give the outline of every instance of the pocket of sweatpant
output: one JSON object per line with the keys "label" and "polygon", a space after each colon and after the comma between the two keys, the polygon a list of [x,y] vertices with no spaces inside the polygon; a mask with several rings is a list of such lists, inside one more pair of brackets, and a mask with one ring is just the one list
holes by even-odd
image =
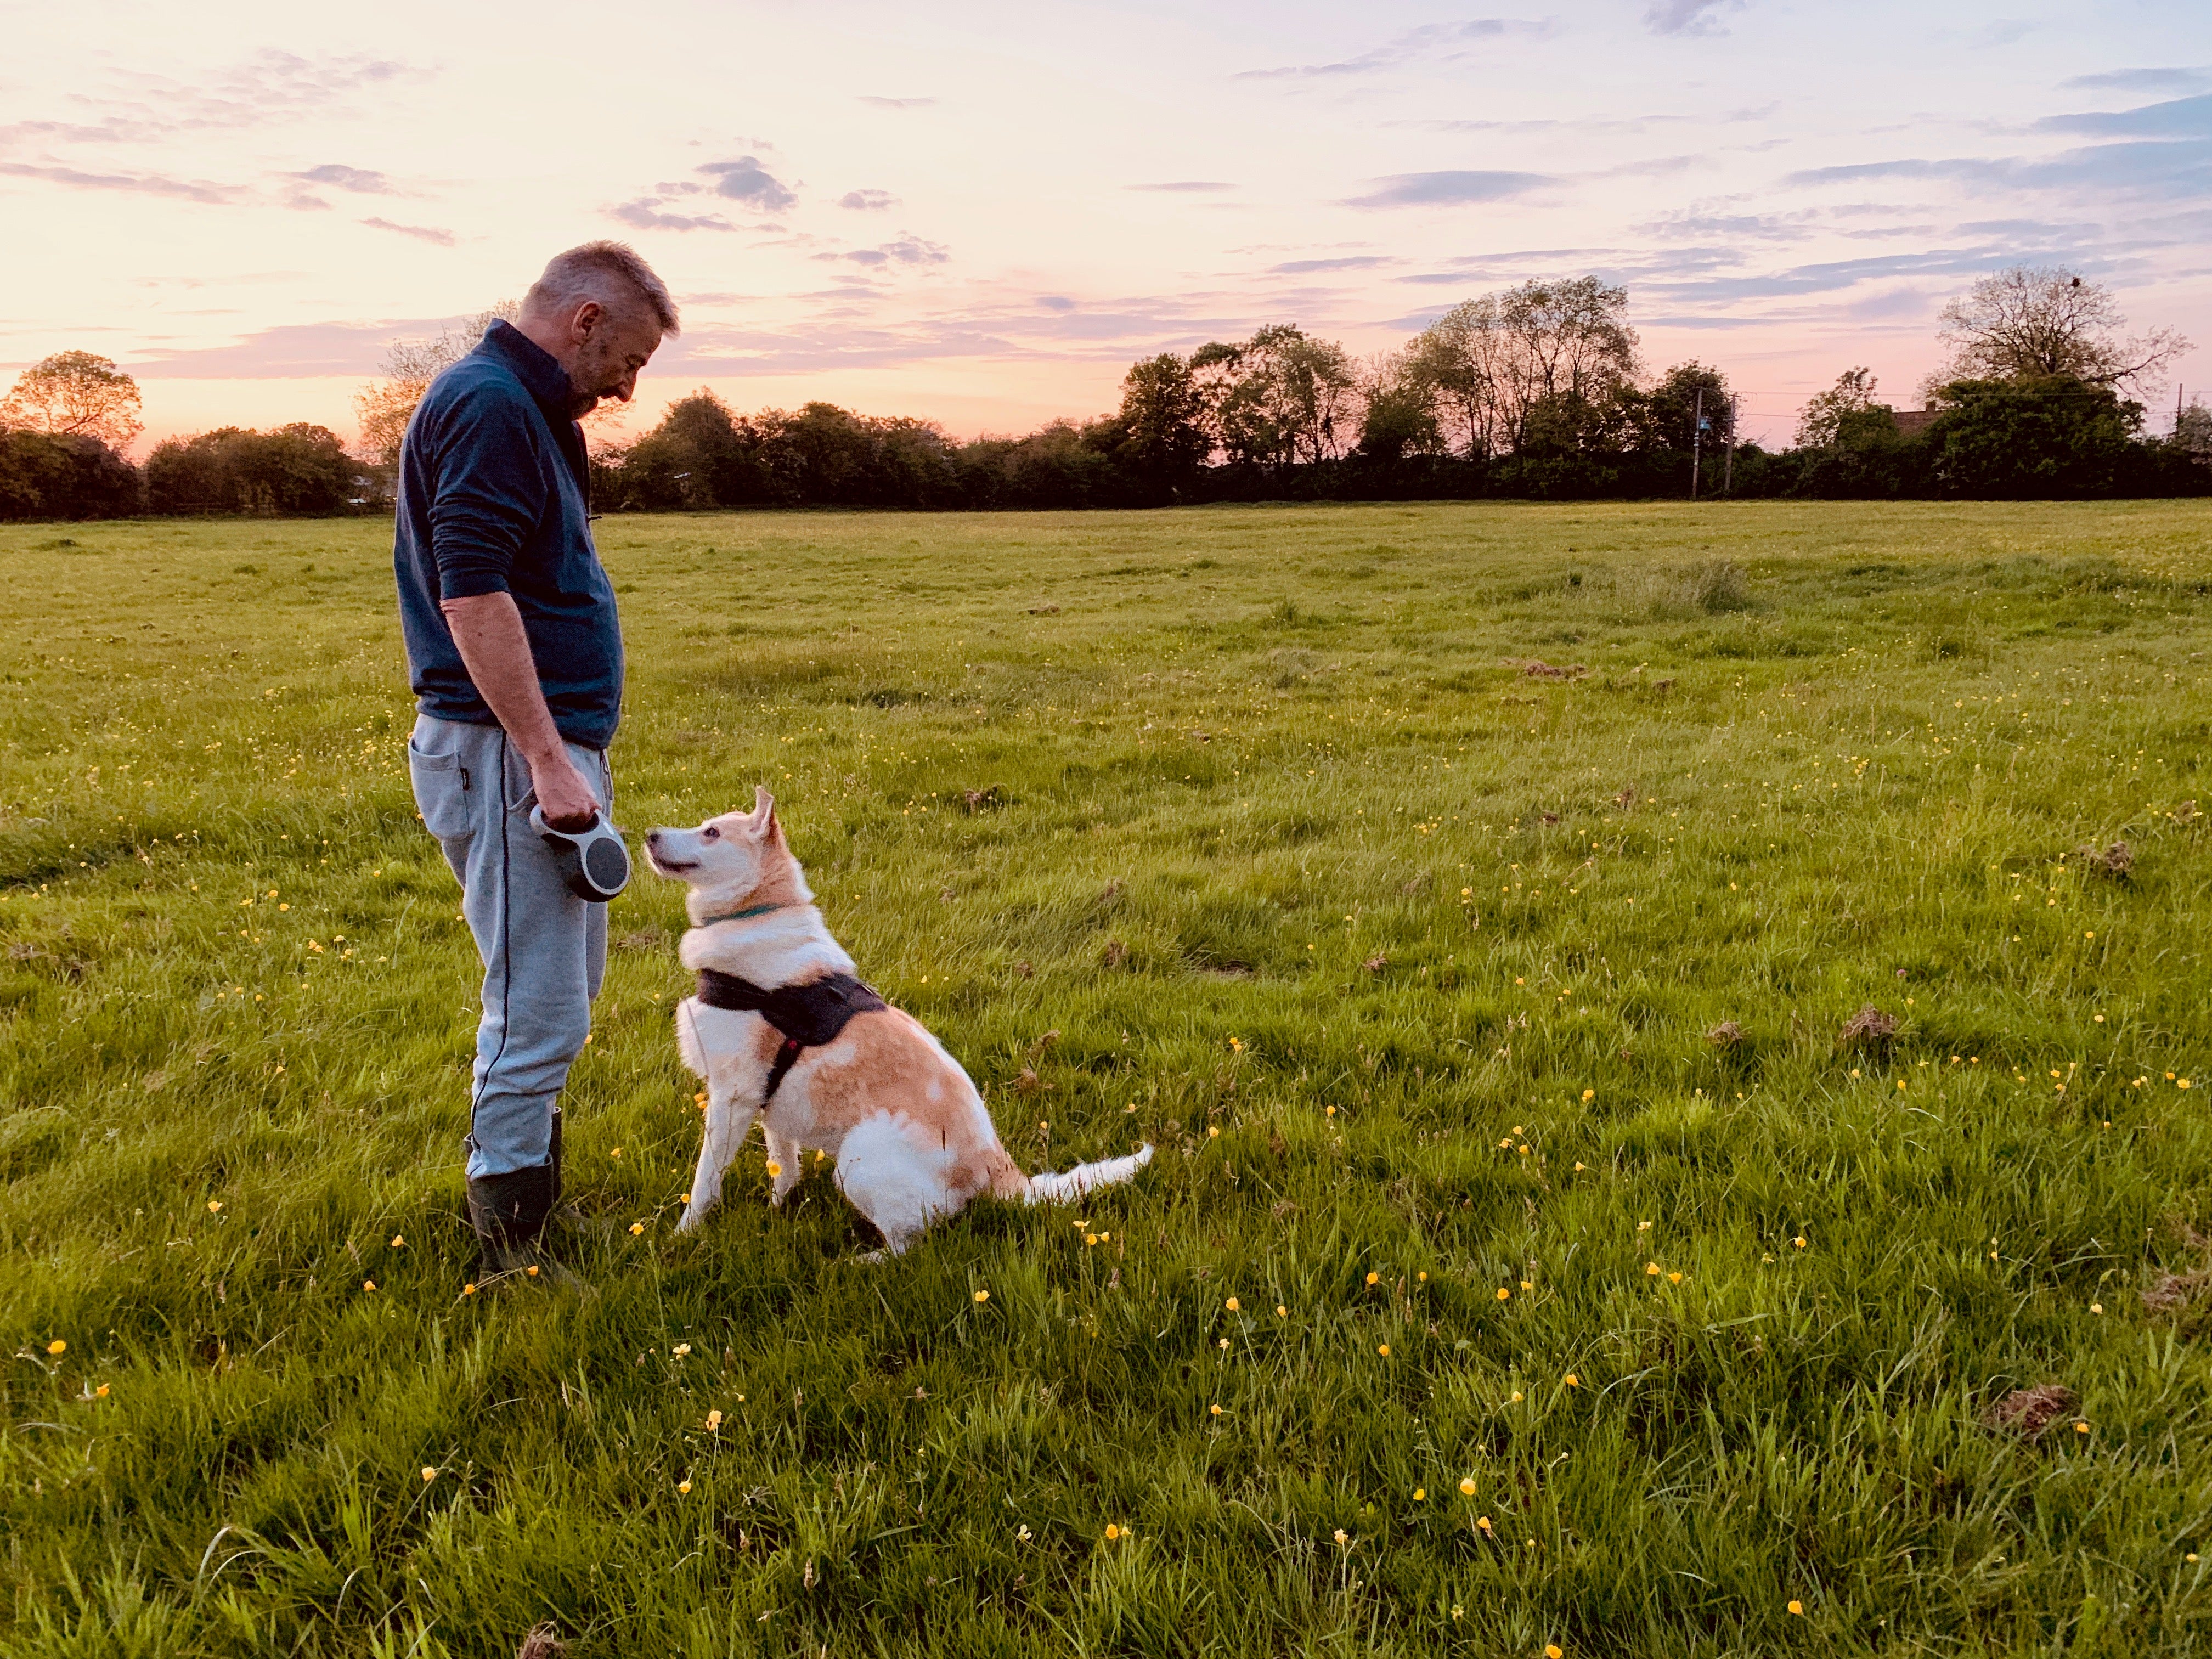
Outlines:
{"label": "pocket of sweatpant", "polygon": [[408,747],[410,781],[421,815],[429,832],[442,842],[466,836],[471,830],[468,796],[475,782],[458,756],[424,753],[410,738]]}

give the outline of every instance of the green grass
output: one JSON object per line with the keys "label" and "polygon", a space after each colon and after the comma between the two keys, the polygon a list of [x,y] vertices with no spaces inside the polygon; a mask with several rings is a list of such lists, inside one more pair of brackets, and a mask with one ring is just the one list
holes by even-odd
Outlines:
{"label": "green grass", "polygon": [[[503,1655],[544,1619],[581,1656],[756,1654],[2172,1654],[2204,1650],[2212,1463],[2201,1309],[2149,1310],[2145,1288],[2203,1267],[2212,1142],[2206,1120],[2206,835],[2212,509],[2160,503],[2067,506],[1400,507],[1000,517],[749,516],[605,520],[634,670],[617,769],[622,823],[690,823],[771,786],[833,927],[876,985],[929,1023],[971,1072],[1027,1167],[1161,1146],[1140,1181],[1079,1212],[976,1206],[893,1264],[863,1265],[851,1215],[811,1160],[795,1215],[770,1215],[757,1141],[703,1237],[672,1235],[699,1122],[669,1036],[680,892],[647,878],[614,908],[617,951],[568,1102],[577,1289],[469,1296],[459,1161],[477,971],[451,878],[413,814],[402,753],[410,718],[380,525],[224,523],[9,528],[0,816],[0,1318],[8,1344],[0,1446],[0,1654]],[[1982,1422],[2008,1390],[2050,1382],[2079,1392],[2080,1413],[2033,1443]],[[1887,1052],[1838,1046],[1838,1029],[1869,1002],[1901,1022]],[[2085,872],[2073,849],[2123,839],[2126,878]]]}

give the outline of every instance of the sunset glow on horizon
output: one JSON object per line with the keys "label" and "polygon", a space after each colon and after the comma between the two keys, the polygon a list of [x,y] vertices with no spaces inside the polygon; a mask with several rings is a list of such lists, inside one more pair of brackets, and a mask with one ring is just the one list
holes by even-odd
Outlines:
{"label": "sunset glow on horizon", "polygon": [[1130,361],[1289,320],[1364,356],[1393,349],[1455,301],[1534,276],[1595,274],[1626,287],[1650,369],[1693,357],[1717,366],[1743,395],[1747,437],[1786,442],[1804,398],[1861,362],[1900,407],[1937,361],[1936,312],[1978,276],[2014,264],[2068,265],[2114,289],[2134,331],[2172,325],[2199,343],[2173,374],[2191,388],[2212,362],[2212,12],[2177,3],[1824,7],[1759,0],[1623,0],[1479,16],[1437,5],[1039,3],[431,7],[404,0],[371,11],[313,14],[265,3],[14,9],[0,91],[0,198],[11,254],[0,319],[0,384],[48,353],[80,347],[113,357],[142,382],[149,441],[179,432],[308,419],[353,436],[352,398],[389,345],[520,295],[550,252],[599,235],[629,240],[662,272],[684,310],[621,429],[641,433],[665,402],[704,384],[742,410],[812,400],[937,420],[957,434],[1015,432],[1111,409]]}

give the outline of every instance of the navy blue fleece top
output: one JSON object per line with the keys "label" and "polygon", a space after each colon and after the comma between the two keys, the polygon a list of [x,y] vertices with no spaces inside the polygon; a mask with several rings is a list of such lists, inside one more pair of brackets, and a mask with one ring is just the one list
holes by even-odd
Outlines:
{"label": "navy blue fleece top", "polygon": [[507,323],[494,321],[477,349],[434,379],[409,423],[402,448],[396,512],[395,566],[403,633],[419,709],[433,717],[471,724],[498,724],[468,675],[440,607],[441,599],[506,591],[518,605],[548,709],[564,740],[594,750],[608,747],[619,720],[624,659],[614,592],[589,532],[587,460],[580,428],[568,416],[568,378],[556,359]]}

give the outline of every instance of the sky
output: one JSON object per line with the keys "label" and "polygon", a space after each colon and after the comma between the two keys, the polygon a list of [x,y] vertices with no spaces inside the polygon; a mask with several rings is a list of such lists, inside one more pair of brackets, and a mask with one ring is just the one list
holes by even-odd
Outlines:
{"label": "sky", "polygon": [[113,357],[140,380],[150,441],[218,425],[317,421],[353,437],[352,398],[391,345],[521,294],[551,252],[597,236],[629,240],[660,270],[684,310],[619,431],[642,432],[665,402],[705,385],[742,410],[823,398],[873,414],[923,416],[963,437],[1109,410],[1131,361],[1290,320],[1365,356],[1395,349],[1455,302],[1534,276],[1595,274],[1624,287],[1651,372],[1691,357],[1719,367],[1741,394],[1746,436],[1786,441],[1806,397],[1862,363],[1901,408],[1941,357],[1936,313],[1979,276],[2015,264],[2063,264],[2115,289],[2134,330],[2170,325],[2198,341],[2161,392],[2212,380],[2212,6],[2168,0],[2033,4],[1604,0],[1494,11],[1415,3],[985,0],[477,4],[0,3],[0,382],[50,352],[79,347]]}

